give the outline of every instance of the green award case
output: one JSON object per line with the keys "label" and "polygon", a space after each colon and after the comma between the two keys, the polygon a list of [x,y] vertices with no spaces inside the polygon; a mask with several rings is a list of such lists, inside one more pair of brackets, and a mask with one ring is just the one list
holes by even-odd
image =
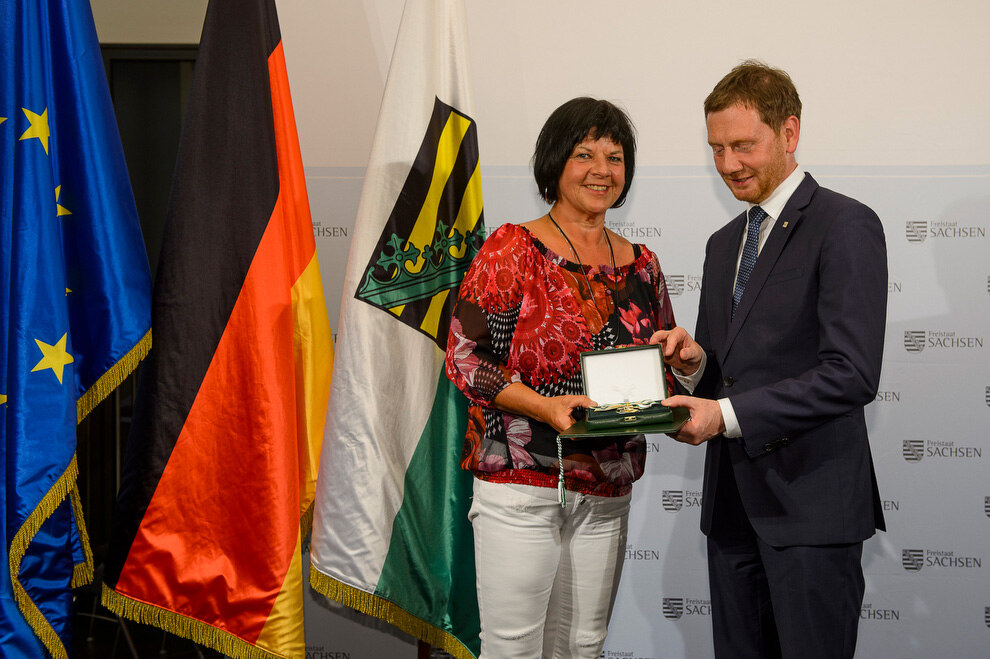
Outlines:
{"label": "green award case", "polygon": [[659,403],[668,396],[662,351],[660,345],[641,345],[580,353],[585,393],[600,405],[587,409],[585,417],[560,434],[564,438],[603,436],[622,436],[640,434],[676,432],[687,420],[689,413],[685,408],[667,408]]}

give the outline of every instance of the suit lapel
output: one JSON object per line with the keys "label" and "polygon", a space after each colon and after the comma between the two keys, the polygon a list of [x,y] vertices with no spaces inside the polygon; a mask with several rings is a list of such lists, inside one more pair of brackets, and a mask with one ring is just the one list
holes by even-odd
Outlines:
{"label": "suit lapel", "polygon": [[[721,355],[726,355],[759,294],[790,237],[804,217],[803,210],[810,202],[812,196],[818,185],[809,173],[793,194],[781,213],[758,257],[734,316],[729,323],[725,341]],[[727,310],[731,310],[731,288],[725,305]]]}
{"label": "suit lapel", "polygon": [[712,245],[713,262],[718,265],[712,269],[711,293],[708,297],[708,312],[710,332],[714,344],[718,345],[729,330],[732,297],[735,277],[735,263],[746,228],[746,215],[744,212],[730,223],[730,230],[725,232],[725,238],[721,243]]}

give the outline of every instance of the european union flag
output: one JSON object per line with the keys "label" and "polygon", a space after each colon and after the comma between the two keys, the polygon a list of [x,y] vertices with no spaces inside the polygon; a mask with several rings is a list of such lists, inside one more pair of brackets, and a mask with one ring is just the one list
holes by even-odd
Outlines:
{"label": "european union flag", "polygon": [[0,327],[0,442],[0,491],[5,553],[0,564],[0,653],[5,657],[69,656],[72,586],[90,581],[93,569],[76,484],[76,423],[125,378],[150,348],[150,273],[115,122],[89,2],[82,0],[0,0],[0,304],[5,312]]}

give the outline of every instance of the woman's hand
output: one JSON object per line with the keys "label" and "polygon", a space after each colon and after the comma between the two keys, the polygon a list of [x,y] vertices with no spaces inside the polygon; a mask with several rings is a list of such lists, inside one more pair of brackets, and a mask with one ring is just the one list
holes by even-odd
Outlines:
{"label": "woman's hand", "polygon": [[551,426],[558,432],[565,430],[576,422],[572,412],[579,407],[593,407],[598,404],[586,395],[566,395],[551,397],[542,396],[524,384],[516,382],[504,388],[493,401],[497,409],[528,416]]}
{"label": "woman's hand", "polygon": [[579,407],[584,408],[594,407],[598,404],[585,395],[562,395],[564,396],[544,397],[543,402],[544,411],[541,416],[540,420],[554,427],[558,432],[562,432],[574,424],[576,420],[573,416],[574,409]]}

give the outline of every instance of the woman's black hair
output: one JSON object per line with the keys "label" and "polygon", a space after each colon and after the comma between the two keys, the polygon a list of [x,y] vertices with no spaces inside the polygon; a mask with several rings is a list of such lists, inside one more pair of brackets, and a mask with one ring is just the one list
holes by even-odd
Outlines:
{"label": "woman's black hair", "polygon": [[537,139],[533,161],[534,174],[540,195],[549,205],[557,202],[558,182],[575,146],[587,138],[599,139],[607,138],[622,146],[625,169],[625,185],[612,207],[617,208],[623,204],[631,185],[634,173],[636,140],[633,126],[626,113],[609,101],[585,97],[579,97],[566,102],[555,110],[546,121]]}

